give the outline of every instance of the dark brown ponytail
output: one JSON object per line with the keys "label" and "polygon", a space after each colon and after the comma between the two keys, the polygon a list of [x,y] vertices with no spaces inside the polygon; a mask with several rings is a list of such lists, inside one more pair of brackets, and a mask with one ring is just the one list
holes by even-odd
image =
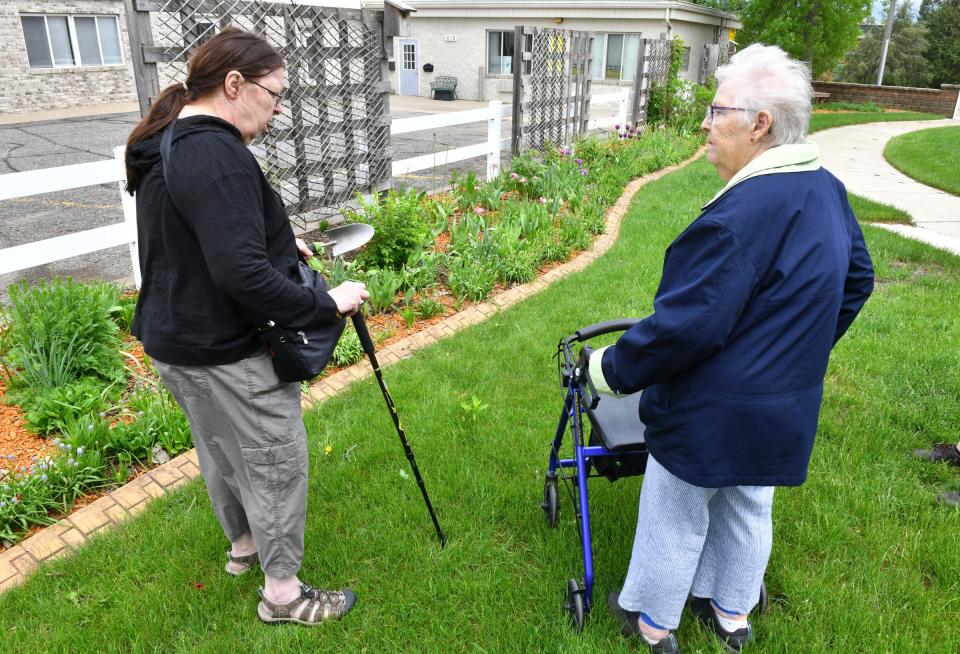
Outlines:
{"label": "dark brown ponytail", "polygon": [[187,103],[199,100],[221,88],[228,72],[237,71],[247,78],[261,77],[285,66],[282,56],[261,36],[232,27],[227,27],[194,50],[189,57],[187,78],[184,83],[176,83],[166,87],[154,101],[148,113],[131,132],[127,142],[128,151],[126,160],[127,190],[133,195],[139,183],[140,173],[131,166],[129,147],[154,136],[174,120]]}

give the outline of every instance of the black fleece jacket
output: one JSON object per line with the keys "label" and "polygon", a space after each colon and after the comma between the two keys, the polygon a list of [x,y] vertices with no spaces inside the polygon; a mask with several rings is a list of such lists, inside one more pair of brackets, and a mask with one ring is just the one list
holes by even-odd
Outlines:
{"label": "black fleece jacket", "polygon": [[288,217],[278,194],[270,187],[255,158],[244,145],[239,131],[227,122],[208,116],[195,116],[176,121],[168,164],[169,179],[164,179],[160,153],[160,133],[127,149],[127,162],[141,174],[136,196],[140,264],[143,280],[132,330],[141,341],[147,354],[165,363],[176,365],[218,365],[238,361],[256,352],[261,347],[256,328],[272,320],[285,327],[298,329],[336,321],[336,303],[327,293],[318,293],[297,284],[298,251]]}

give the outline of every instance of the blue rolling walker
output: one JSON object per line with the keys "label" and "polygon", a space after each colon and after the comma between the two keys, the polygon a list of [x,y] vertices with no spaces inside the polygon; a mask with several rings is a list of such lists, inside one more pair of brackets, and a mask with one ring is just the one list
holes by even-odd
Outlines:
{"label": "blue rolling walker", "polygon": [[[572,578],[567,581],[563,606],[577,632],[583,631],[585,617],[593,606],[594,574],[587,480],[592,477],[604,477],[612,482],[621,478],[644,474],[648,455],[644,439],[645,426],[639,419],[640,392],[618,397],[599,394],[580,362],[586,361],[591,350],[586,341],[607,334],[625,331],[637,323],[639,319],[621,319],[587,326],[560,340],[557,353],[560,382],[565,391],[565,401],[549,454],[549,462],[544,485],[542,508],[549,526],[555,529],[559,520],[559,485],[562,480],[572,498],[581,543],[583,566],[583,580]],[[572,458],[562,458],[560,452],[568,427],[572,446]],[[766,588],[763,583],[757,605],[762,613],[766,609],[768,600]],[[581,359],[573,352],[576,343],[583,343]],[[590,426],[589,437],[585,434],[587,422]]]}

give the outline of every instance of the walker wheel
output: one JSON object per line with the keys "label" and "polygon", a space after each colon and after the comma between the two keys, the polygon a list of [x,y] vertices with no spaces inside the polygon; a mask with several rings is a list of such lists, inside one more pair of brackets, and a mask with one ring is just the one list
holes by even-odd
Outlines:
{"label": "walker wheel", "polygon": [[570,579],[567,583],[566,595],[563,607],[567,611],[573,627],[576,633],[581,633],[584,627],[585,611],[583,594],[585,589],[574,579]]}
{"label": "walker wheel", "polygon": [[559,509],[558,484],[556,476],[547,475],[544,488],[544,499],[541,506],[545,514],[548,526],[552,528],[556,528],[558,524]]}

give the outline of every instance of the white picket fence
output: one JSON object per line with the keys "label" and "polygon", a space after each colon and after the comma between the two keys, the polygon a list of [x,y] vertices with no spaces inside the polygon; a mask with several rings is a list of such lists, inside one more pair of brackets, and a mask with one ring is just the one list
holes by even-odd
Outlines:
{"label": "white picket fence", "polygon": [[[124,191],[125,180],[124,147],[113,149],[115,159],[0,175],[0,201],[115,182],[120,192],[124,222],[7,248],[0,250],[0,274],[5,274],[121,245],[127,245],[130,252],[134,281],[139,289],[141,281],[137,242],[136,210],[134,198]],[[510,141],[503,137],[503,118],[510,113],[510,106],[493,100],[482,109],[393,120],[390,134],[396,135],[484,121],[488,124],[488,138],[484,142],[392,162],[393,177],[479,157],[486,157],[486,176],[489,181],[500,173],[500,152]],[[590,120],[590,130],[625,124],[630,90],[625,88],[622,92],[592,97],[591,102],[598,104],[616,102],[616,115]]]}

